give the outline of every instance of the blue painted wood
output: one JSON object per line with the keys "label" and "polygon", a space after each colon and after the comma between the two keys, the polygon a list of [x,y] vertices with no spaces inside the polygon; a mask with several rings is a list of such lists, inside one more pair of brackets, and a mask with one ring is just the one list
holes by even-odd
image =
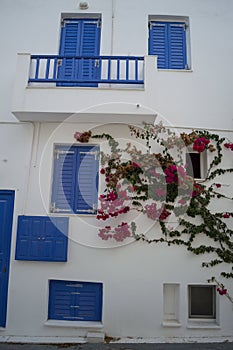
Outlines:
{"label": "blue painted wood", "polygon": [[[63,60],[58,72],[59,76],[59,79],[63,79],[67,80],[67,84],[63,82],[61,86],[96,86],[96,84],[91,81],[99,78],[99,68],[95,66],[95,61],[88,59],[92,56],[98,56],[100,49],[100,31],[99,20],[91,19],[65,19],[61,34],[60,49],[59,54],[62,56],[83,56],[88,57],[78,60],[74,60],[71,58],[67,58]],[[78,84],[77,82],[82,81],[82,79],[90,83],[82,83]],[[69,83],[69,80],[76,81],[76,83]]]}
{"label": "blue painted wood", "polygon": [[158,55],[157,67],[160,69],[186,69],[187,60],[186,51],[186,40],[185,23],[181,22],[168,22],[156,21],[150,23],[149,38],[149,55]]}
{"label": "blue painted wood", "polygon": [[7,304],[8,286],[10,259],[11,236],[14,204],[14,191],[6,190],[0,190],[0,326],[5,328],[6,324]]}
{"label": "blue painted wood", "polygon": [[56,146],[54,156],[53,186],[52,193],[52,203],[54,203],[54,212],[73,212],[74,208],[75,198],[75,188],[77,168],[77,159],[76,148],[62,145],[63,146]]}
{"label": "blue painted wood", "polygon": [[81,213],[88,214],[92,214],[96,213],[96,210],[98,198],[98,181],[99,163],[98,159],[99,147],[89,146],[70,146],[56,146],[55,152],[54,163],[53,189],[52,192],[52,211],[55,212]]}
{"label": "blue painted wood", "polygon": [[[143,68],[144,57],[112,56],[93,56],[89,57],[85,56],[76,56],[36,55],[31,55],[31,62],[35,61],[40,63],[36,67],[35,72],[29,77],[29,83],[57,83],[57,85],[66,86],[87,86],[86,83],[88,84],[93,83],[96,87],[98,83],[129,84],[143,84],[144,80],[138,78],[139,74],[138,74]],[[89,67],[96,65],[98,69],[97,73],[90,76],[87,73],[86,76],[80,76],[74,73],[73,67],[79,66],[79,61],[81,66],[88,63]],[[40,70],[42,60],[50,60],[53,65],[53,72],[47,77],[45,72],[43,76],[43,69]],[[135,65],[135,73],[133,77],[132,72],[130,78],[120,73],[121,65],[131,65]],[[62,61],[67,61],[71,64],[69,75],[64,74],[60,72],[57,76],[57,66],[58,62],[63,62],[59,69],[67,64]],[[117,61],[115,75],[111,76],[111,70],[113,65],[110,62]],[[105,68],[107,67],[106,78],[101,76],[102,67],[104,67],[104,63],[106,63]],[[138,66],[140,61],[140,67]],[[40,77],[38,76],[40,71]]]}
{"label": "blue painted wood", "polygon": [[99,147],[86,146],[77,148],[77,177],[76,196],[75,209],[74,207],[76,213],[95,213],[97,208],[98,196],[98,183],[99,163],[98,159],[99,153]]}
{"label": "blue painted wood", "polygon": [[15,259],[18,260],[42,261],[63,262],[67,261],[68,235],[68,218],[58,217],[34,216],[19,216],[18,219],[17,235]]}
{"label": "blue painted wood", "polygon": [[103,290],[102,283],[82,282],[75,281],[55,280],[50,280],[49,285],[49,296],[48,315],[48,319],[64,320],[73,321],[102,321],[102,304]]}

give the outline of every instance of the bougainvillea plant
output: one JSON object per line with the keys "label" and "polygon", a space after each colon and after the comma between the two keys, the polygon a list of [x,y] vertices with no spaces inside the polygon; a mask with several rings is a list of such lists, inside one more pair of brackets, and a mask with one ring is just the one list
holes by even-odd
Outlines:
{"label": "bougainvillea plant", "polygon": [[[202,263],[202,267],[213,267],[220,264],[227,266],[226,271],[221,272],[221,277],[233,278],[233,242],[232,238],[233,230],[229,227],[233,216],[232,209],[222,212],[214,210],[214,201],[221,200],[227,202],[227,208],[232,208],[233,197],[223,192],[224,186],[229,186],[224,181],[224,176],[233,172],[233,168],[225,168],[221,166],[223,154],[233,150],[233,144],[224,138],[205,130],[195,130],[188,134],[183,132],[178,134],[166,128],[161,122],[155,125],[145,124],[143,129],[129,126],[130,140],[136,139],[144,148],[139,148],[131,143],[121,144],[108,134],[93,135],[90,130],[83,133],[76,132],[74,136],[78,142],[87,142],[91,139],[98,139],[108,142],[108,152],[101,152],[101,165],[100,174],[106,187],[99,198],[99,204],[97,212],[97,219],[104,222],[104,226],[100,228],[98,234],[101,239],[121,242],[131,237],[150,243],[162,243],[182,245],[189,251],[197,255],[211,253],[210,260]],[[200,154],[204,152],[212,152],[210,164],[204,179],[196,180],[187,168],[186,159],[187,147]],[[134,212],[144,220],[150,222],[150,235],[145,232],[141,232],[136,220]],[[219,293],[226,294],[224,289],[219,284]],[[208,239],[201,239],[202,244],[198,243],[203,235]],[[150,236],[154,231],[154,237]]]}

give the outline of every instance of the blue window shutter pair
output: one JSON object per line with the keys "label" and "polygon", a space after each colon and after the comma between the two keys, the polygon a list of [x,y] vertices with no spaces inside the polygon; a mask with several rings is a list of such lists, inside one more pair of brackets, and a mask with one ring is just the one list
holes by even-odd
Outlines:
{"label": "blue window shutter pair", "polygon": [[82,282],[73,281],[55,280],[50,280],[49,289],[49,297],[48,318],[51,319],[61,320],[76,321],[101,321],[102,317],[102,283]]}
{"label": "blue window shutter pair", "polygon": [[[67,86],[95,86],[98,84],[90,82],[93,80],[99,78],[100,68],[95,65],[95,59],[90,59],[86,58],[82,59],[76,59],[73,57],[81,56],[88,57],[99,56],[100,46],[100,20],[94,19],[64,19],[64,24],[61,31],[61,38],[59,56],[65,56],[66,58],[62,59],[62,65],[59,67],[58,74],[59,79],[67,80],[67,82],[60,83],[60,85]],[[74,58],[68,58],[69,56]]]}
{"label": "blue window shutter pair", "polygon": [[70,148],[67,146],[58,146],[55,148],[54,169],[54,175],[52,197],[52,212],[63,212],[79,214],[84,213],[94,214],[96,212],[98,197],[98,181],[99,163],[98,159],[99,151],[99,147],[89,146],[71,146]]}
{"label": "blue window shutter pair", "polygon": [[187,64],[186,45],[186,39],[185,22],[167,22],[157,21],[150,23],[149,36],[149,55],[158,55],[158,69],[186,69]]}
{"label": "blue window shutter pair", "polygon": [[16,254],[15,256],[16,260],[50,261],[62,262],[67,261],[68,235],[68,218],[60,217],[32,216],[19,216],[18,219],[17,238],[16,247]]}

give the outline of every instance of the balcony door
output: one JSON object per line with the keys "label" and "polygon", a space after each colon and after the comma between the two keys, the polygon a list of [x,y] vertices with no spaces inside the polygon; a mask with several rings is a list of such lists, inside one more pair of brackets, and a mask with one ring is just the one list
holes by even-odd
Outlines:
{"label": "balcony door", "polygon": [[100,70],[98,59],[93,59],[93,57],[99,56],[100,50],[100,34],[101,30],[100,26],[101,22],[100,19],[74,19],[63,19],[62,25],[59,54],[62,58],[59,62],[60,65],[58,69],[58,77],[61,82],[57,85],[66,86],[98,86],[96,81],[99,78]]}

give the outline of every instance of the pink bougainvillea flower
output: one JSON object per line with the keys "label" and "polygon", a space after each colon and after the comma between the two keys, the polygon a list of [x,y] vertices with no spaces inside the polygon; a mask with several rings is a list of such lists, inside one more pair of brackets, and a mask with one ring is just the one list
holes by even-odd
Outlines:
{"label": "pink bougainvillea flower", "polygon": [[218,188],[222,187],[221,186],[221,184],[217,183],[214,185]]}
{"label": "pink bougainvillea flower", "polygon": [[221,295],[226,295],[227,293],[227,289],[223,288],[217,288],[218,293]]}
{"label": "pink bougainvillea flower", "polygon": [[163,189],[156,188],[155,191],[158,196],[165,196],[166,195],[166,191],[167,190]]}
{"label": "pink bougainvillea flower", "polygon": [[229,149],[233,151],[233,143],[226,143],[224,144],[225,148]]}
{"label": "pink bougainvillea flower", "polygon": [[164,220],[170,215],[172,214],[170,213],[165,207],[159,217],[159,219],[163,221]]}
{"label": "pink bougainvillea flower", "polygon": [[186,200],[183,198],[182,198],[177,202],[182,205],[186,204]]}
{"label": "pink bougainvillea flower", "polygon": [[225,213],[221,216],[224,218],[230,218],[230,214],[229,213]]}
{"label": "pink bougainvillea flower", "polygon": [[129,226],[126,222],[122,222],[119,226],[115,228],[115,234],[114,232],[113,237],[116,241],[120,242],[127,238],[128,237],[132,236],[131,235],[129,228]]}
{"label": "pink bougainvillea flower", "polygon": [[132,162],[132,165],[136,168],[140,168],[140,165],[135,162]]}
{"label": "pink bougainvillea flower", "polygon": [[200,153],[204,151],[209,143],[210,143],[210,140],[205,137],[201,137],[197,138],[194,142],[193,146],[193,150],[194,150]]}
{"label": "pink bougainvillea flower", "polygon": [[100,171],[101,174],[105,174],[105,169],[103,167]]}
{"label": "pink bougainvillea flower", "polygon": [[194,187],[194,189],[192,193],[192,197],[196,197],[197,196],[202,192],[204,191],[204,187],[199,184],[195,182],[194,183],[193,189]]}

